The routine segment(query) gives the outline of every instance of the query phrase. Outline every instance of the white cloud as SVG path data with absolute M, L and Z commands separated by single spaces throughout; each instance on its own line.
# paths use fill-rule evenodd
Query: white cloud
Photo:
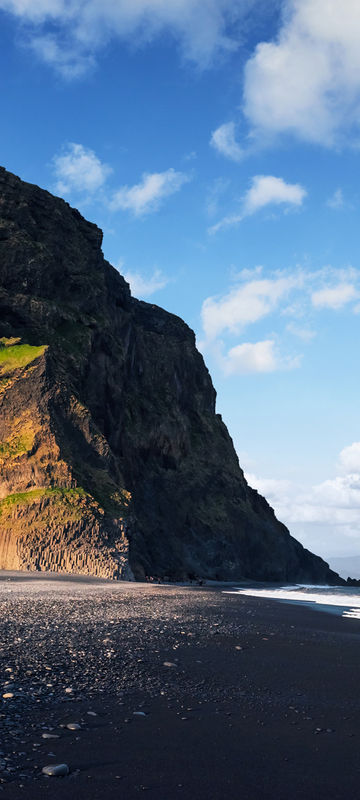
M 214 364 L 226 375 L 240 374 L 246 372 L 271 372 L 275 370 L 286 370 L 300 367 L 303 356 L 297 351 L 300 342 L 309 343 L 316 337 L 315 314 L 325 306 L 336 309 L 359 296 L 360 272 L 350 266 L 342 269 L 327 266 L 312 272 L 299 267 L 293 271 L 275 271 L 262 278 L 262 266 L 257 267 L 253 270 L 236 270 L 233 265 L 230 271 L 230 287 L 225 293 L 205 298 L 201 310 L 202 336 L 198 345 L 206 358 L 212 358 Z M 268 330 L 263 324 L 255 329 L 255 333 L 244 342 L 244 330 L 250 325 L 256 325 L 272 314 Z M 360 305 L 354 304 L 351 310 L 360 313 Z M 332 282 L 331 288 L 323 288 L 326 281 Z M 247 341 L 255 336 L 255 342 Z
M 111 167 L 100 160 L 93 150 L 76 143 L 69 143 L 64 147 L 62 152 L 53 157 L 53 169 L 57 180 L 55 186 L 56 191 L 64 195 L 72 192 L 93 194 L 105 189 L 106 182 L 109 176 L 113 171 Z M 100 200 L 113 210 L 128 210 L 138 217 L 156 211 L 163 200 L 167 197 L 177 192 L 186 183 L 191 180 L 191 176 L 171 168 L 161 173 L 144 173 L 141 182 L 131 187 L 123 186 L 112 192 L 106 186 L 108 201 L 103 190 L 99 195 Z
M 343 449 L 340 455 L 341 469 L 345 474 L 312 486 L 302 486 L 288 480 L 261 478 L 254 474 L 245 474 L 249 484 L 263 494 L 274 509 L 279 519 L 285 523 L 293 534 L 307 547 L 326 558 L 343 553 L 360 552 L 360 443 L 356 443 Z
M 271 205 L 282 205 L 300 207 L 307 194 L 306 189 L 299 184 L 294 184 L 288 183 L 281 178 L 269 175 L 257 175 L 252 178 L 250 187 L 244 196 L 240 212 L 225 217 L 209 229 L 209 233 L 215 233 L 220 230 L 227 227 L 233 226 L 241 222 L 244 218 L 252 215 L 264 207 Z
M 255 133 L 262 137 L 282 133 L 291 133 L 303 139 L 324 145 L 331 146 L 343 141 L 359 128 L 360 100 L 360 17 L 358 0 L 285 0 L 282 26 L 275 41 L 258 44 L 252 57 L 248 60 L 245 70 L 244 99 L 244 111 Z
M 351 473 L 356 473 L 360 475 L 360 442 L 355 442 L 351 445 L 346 447 L 340 452 L 339 459 L 340 464 L 342 471 L 348 474 Z
M 231 348 L 221 362 L 221 366 L 225 374 L 266 373 L 273 372 L 282 369 L 292 369 L 300 366 L 300 357 L 291 358 L 287 357 L 282 357 L 277 351 L 276 345 L 274 340 L 265 340 L 254 343 L 246 342 Z
M 130 285 L 131 291 L 134 296 L 142 298 L 147 297 L 164 288 L 169 282 L 169 278 L 164 275 L 160 270 L 156 269 L 150 277 L 145 277 L 137 272 L 127 271 L 123 273 L 125 279 Z
M 257 321 L 276 309 L 280 301 L 295 287 L 301 285 L 301 276 L 296 275 L 271 279 L 252 280 L 247 283 L 235 286 L 225 295 L 221 297 L 208 297 L 203 304 L 201 314 L 203 327 L 207 340 L 213 340 L 224 331 L 238 333 L 244 326 Z
M 66 4 L 65 0 L 0 0 L 0 8 L 26 20 L 30 20 L 35 22 L 39 21 L 41 22 L 46 19 L 55 19 L 65 13 L 66 9 Z
M 109 41 L 116 38 L 134 45 L 145 45 L 164 33 L 178 43 L 184 56 L 202 66 L 208 66 L 216 54 L 230 52 L 238 48 L 238 42 L 233 35 L 235 22 L 238 29 L 240 20 L 256 5 L 255 0 L 170 0 L 105 0 L 4 0 L 0 0 L 0 8 L 16 16 L 22 23 L 26 23 L 31 32 L 36 31 L 40 37 L 46 34 L 46 25 L 51 24 L 52 36 L 57 45 L 49 59 L 47 52 L 37 48 L 45 59 L 64 74 L 62 49 L 69 50 L 73 53 L 73 67 L 75 67 L 74 59 L 77 53 L 81 62 Z
M 337 188 L 334 192 L 332 196 L 327 200 L 327 206 L 335 210 L 343 207 L 344 205 L 344 199 L 343 192 L 341 188 Z
M 93 151 L 80 144 L 73 143 L 69 143 L 61 154 L 56 155 L 53 159 L 54 170 L 57 180 L 55 189 L 61 194 L 67 194 L 71 191 L 92 193 L 103 187 L 108 177 L 112 170 L 108 165 L 102 163 Z
M 251 487 L 256 489 L 268 499 L 268 501 L 277 504 L 285 497 L 286 497 L 293 487 L 289 480 L 285 479 L 261 478 L 254 474 L 246 471 L 245 476 L 247 481 Z
M 161 173 L 144 173 L 141 182 L 131 187 L 127 186 L 123 186 L 114 193 L 110 203 L 111 210 L 128 210 L 136 216 L 142 216 L 157 210 L 162 200 L 180 190 L 183 185 L 190 180 L 190 177 L 184 173 L 175 171 L 172 167 L 166 171 Z
M 252 184 L 245 196 L 244 207 L 244 215 L 250 215 L 270 204 L 284 204 L 288 205 L 301 206 L 307 192 L 300 184 L 293 184 L 287 183 L 281 178 L 271 176 L 257 175 L 252 180 Z
M 277 367 L 277 359 L 274 350 L 274 340 L 265 340 L 254 343 L 242 343 L 230 349 L 227 355 L 225 363 L 225 371 L 229 374 L 239 374 L 253 372 L 273 372 Z
M 204 352 L 211 353 L 218 365 L 225 375 L 230 375 L 254 372 L 271 372 L 281 369 L 292 369 L 300 366 L 301 355 L 287 356 L 281 354 L 274 337 L 255 342 L 241 342 L 226 350 L 220 336 L 225 335 L 238 335 L 246 326 L 257 322 L 278 308 L 280 302 L 293 290 L 300 287 L 303 281 L 301 274 L 269 279 L 255 279 L 233 286 L 227 294 L 217 297 L 209 297 L 203 302 L 201 314 L 204 339 L 199 346 Z
M 210 145 L 221 154 L 233 161 L 240 162 L 243 157 L 243 150 L 236 140 L 235 129 L 235 122 L 230 122 L 222 125 L 214 131 L 212 133 L 210 141 Z
M 351 301 L 357 299 L 359 295 L 354 285 L 344 283 L 336 286 L 323 288 L 312 293 L 311 300 L 314 307 L 319 308 L 329 308 L 334 310 L 338 310 Z

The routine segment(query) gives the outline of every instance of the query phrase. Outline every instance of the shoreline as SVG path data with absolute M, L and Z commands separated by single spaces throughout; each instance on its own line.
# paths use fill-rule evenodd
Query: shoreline
M 132 800 L 146 790 L 158 800 L 221 800 L 240 796 L 246 800 L 281 800 L 313 798 L 341 800 L 357 794 L 360 772 L 358 758 L 360 703 L 358 696 L 358 672 L 360 620 L 350 620 L 293 604 L 271 603 L 269 599 L 223 594 L 221 587 L 193 587 L 64 580 L 53 583 L 37 574 L 41 589 L 25 573 L 23 582 L 0 580 L 1 638 L 0 664 L 3 682 L 9 679 L 14 698 L 1 704 L 2 750 L 8 754 L 10 770 L 0 771 L 4 798 L 38 800 L 48 797 L 63 800 L 76 791 L 77 800 L 97 800 L 123 796 Z M 42 765 L 68 762 L 71 774 L 65 778 L 47 778 L 41 774 Z M 81 726 L 77 732 L 59 726 L 75 721 Z M 47 742 L 42 733 L 60 736 Z

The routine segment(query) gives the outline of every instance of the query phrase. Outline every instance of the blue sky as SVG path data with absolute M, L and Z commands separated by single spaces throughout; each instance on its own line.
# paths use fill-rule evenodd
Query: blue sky
M 133 293 L 183 317 L 194 330 L 218 393 L 218 410 L 225 418 L 249 481 L 263 492 L 292 532 L 308 547 L 326 557 L 360 554 L 360 440 L 358 416 L 358 333 L 360 318 L 359 208 L 360 86 L 360 9 L 356 0 L 281 0 L 271 3 L 255 0 L 0 0 L 1 163 L 9 170 L 60 195 L 104 229 L 104 255 L 129 279 Z

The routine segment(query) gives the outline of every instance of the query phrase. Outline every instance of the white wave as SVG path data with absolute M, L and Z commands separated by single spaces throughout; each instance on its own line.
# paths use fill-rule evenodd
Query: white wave
M 360 610 L 355 608 L 354 608 L 344 611 L 344 612 L 342 616 L 355 619 L 360 619 Z
M 240 594 L 255 597 L 303 603 L 309 603 L 324 606 L 330 606 L 347 609 L 343 612 L 343 616 L 354 619 L 360 619 L 360 594 L 356 595 L 345 594 L 330 592 L 321 592 L 301 591 L 306 585 L 302 585 L 301 587 L 295 586 L 282 589 L 255 589 L 251 588 L 231 590 L 224 591 L 225 594 Z M 314 589 L 319 587 L 309 587 Z

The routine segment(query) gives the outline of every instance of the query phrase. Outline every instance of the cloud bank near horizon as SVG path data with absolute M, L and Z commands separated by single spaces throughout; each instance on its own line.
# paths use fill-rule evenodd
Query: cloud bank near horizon
M 343 448 L 338 457 L 338 465 L 339 474 L 332 478 L 311 486 L 298 485 L 290 480 L 284 479 L 277 480 L 260 477 L 253 473 L 246 473 L 246 478 L 251 486 L 263 494 L 274 509 L 279 519 L 285 523 L 293 534 L 307 547 L 316 552 L 324 553 L 325 557 L 338 556 L 340 552 L 360 555 L 360 442 L 355 442 Z

